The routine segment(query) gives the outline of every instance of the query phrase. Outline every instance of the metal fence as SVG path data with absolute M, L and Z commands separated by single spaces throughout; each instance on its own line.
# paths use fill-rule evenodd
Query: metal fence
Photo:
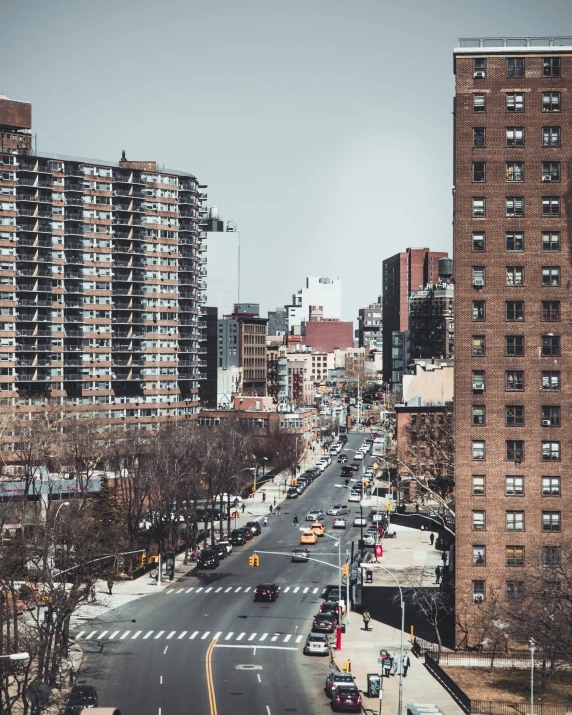
M 439 665 L 433 658 L 429 652 L 425 652 L 425 667 L 433 676 L 449 693 L 467 715 L 471 714 L 471 700 L 466 694 L 455 682 Z
M 530 711 L 530 703 L 526 702 L 522 702 L 516 703 L 512 702 L 492 701 L 470 700 L 471 715 L 529 715 Z M 535 703 L 534 710 L 535 715 L 571 715 L 572 711 L 572 706 L 552 704 Z

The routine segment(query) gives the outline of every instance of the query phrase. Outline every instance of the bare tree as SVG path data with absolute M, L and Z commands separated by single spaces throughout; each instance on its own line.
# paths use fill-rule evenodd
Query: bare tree
M 454 612 L 454 602 L 450 592 L 436 588 L 418 587 L 407 588 L 404 594 L 404 600 L 417 612 L 422 614 L 434 630 L 436 640 L 439 654 L 441 653 L 442 647 L 442 640 L 440 628 L 441 623 Z

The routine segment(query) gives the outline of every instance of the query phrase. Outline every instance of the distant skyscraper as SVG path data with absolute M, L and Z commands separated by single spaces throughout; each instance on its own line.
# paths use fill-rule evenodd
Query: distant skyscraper
M 239 300 L 240 235 L 234 222 L 227 222 L 225 232 L 223 222 L 219 217 L 218 207 L 214 206 L 209 208 L 207 216 L 202 217 L 201 224 L 203 245 L 209 256 L 201 268 L 201 274 L 203 286 L 203 304 L 218 308 L 219 316 L 230 315 L 233 311 L 234 304 Z

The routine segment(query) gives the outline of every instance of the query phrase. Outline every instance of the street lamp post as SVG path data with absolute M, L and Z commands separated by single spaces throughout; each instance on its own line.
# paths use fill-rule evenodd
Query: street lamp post
M 530 697 L 530 715 L 534 715 L 534 657 L 536 646 L 535 640 L 531 637 L 529 640 L 529 647 L 531 654 L 531 674 Z

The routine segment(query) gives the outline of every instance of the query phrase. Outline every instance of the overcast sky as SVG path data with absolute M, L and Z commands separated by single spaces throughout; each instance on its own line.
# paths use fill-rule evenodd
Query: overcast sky
M 451 229 L 453 50 L 459 37 L 572 34 L 572 2 L 568 0 L 315 0 L 73 0 L 0 0 L 2 35 L 0 94 L 33 103 L 33 123 L 40 151 L 116 160 L 125 148 L 129 159 L 151 160 L 192 173 L 208 186 L 209 205 L 218 204 L 222 218 L 237 222 L 242 236 L 242 301 L 259 302 L 263 311 L 288 302 L 308 274 L 342 278 L 344 319 L 355 320 L 359 308 L 374 301 L 381 291 L 382 260 L 409 246 L 428 246 L 435 250 L 453 250 Z

